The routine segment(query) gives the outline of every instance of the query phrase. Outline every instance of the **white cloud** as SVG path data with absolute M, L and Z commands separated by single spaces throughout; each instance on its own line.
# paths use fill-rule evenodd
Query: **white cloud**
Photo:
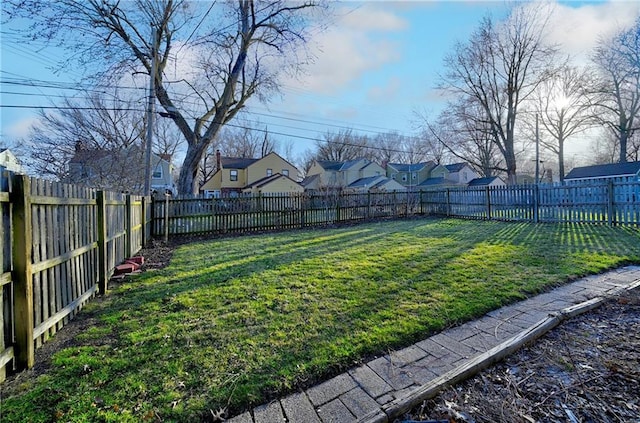
M 396 99 L 402 87 L 402 80 L 398 77 L 392 77 L 387 80 L 385 85 L 381 86 L 374 86 L 368 91 L 367 96 L 368 101 L 376 103 L 382 101 L 391 101 Z
M 20 120 L 8 126 L 4 133 L 7 138 L 12 139 L 28 138 L 30 128 L 35 125 L 39 124 L 39 119 L 37 115 L 33 115 Z
M 378 8 L 370 3 L 355 9 L 342 9 L 339 13 L 342 17 L 339 21 L 347 28 L 362 31 L 396 31 L 403 30 L 408 28 L 408 23 L 397 16 L 387 11 Z
M 338 92 L 359 79 L 368 71 L 376 69 L 384 65 L 401 59 L 401 49 L 398 43 L 393 41 L 380 39 L 380 32 L 386 33 L 402 31 L 408 28 L 408 24 L 396 15 L 371 5 L 365 5 L 348 13 L 341 11 L 337 16 L 336 21 L 328 30 L 317 35 L 311 41 L 310 45 L 316 58 L 314 63 L 306 67 L 307 73 L 297 81 L 286 81 L 287 88 L 303 88 L 312 92 L 331 95 Z
M 600 37 L 611 35 L 620 29 L 630 27 L 640 12 L 640 2 L 630 1 L 612 1 L 607 3 L 588 4 L 578 7 L 562 4 L 556 4 L 553 15 L 549 23 L 550 32 L 547 40 L 561 45 L 564 52 L 573 56 L 580 62 L 585 62 Z

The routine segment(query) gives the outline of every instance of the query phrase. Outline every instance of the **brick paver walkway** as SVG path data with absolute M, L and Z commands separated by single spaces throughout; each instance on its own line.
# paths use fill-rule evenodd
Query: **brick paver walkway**
M 388 422 L 399 416 L 399 411 L 420 400 L 419 396 L 425 387 L 460 374 L 455 371 L 492 353 L 499 346 L 532 329 L 551 316 L 560 314 L 566 309 L 588 301 L 594 305 L 594 299 L 607 297 L 640 285 L 640 266 L 628 266 L 605 274 L 590 276 L 521 302 L 493 311 L 478 319 L 442 332 L 406 348 L 375 359 L 309 389 L 257 407 L 229 420 L 233 423 L 275 423 L 280 422 L 305 423 Z

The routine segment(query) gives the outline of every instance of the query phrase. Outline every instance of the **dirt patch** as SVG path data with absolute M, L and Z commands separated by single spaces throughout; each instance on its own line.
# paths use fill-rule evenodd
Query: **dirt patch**
M 563 324 L 529 346 L 512 355 L 500 363 L 482 372 L 475 377 L 440 393 L 436 398 L 427 401 L 396 422 L 410 421 L 483 422 L 640 422 L 640 290 L 636 290 L 608 302 L 594 311 L 578 316 Z

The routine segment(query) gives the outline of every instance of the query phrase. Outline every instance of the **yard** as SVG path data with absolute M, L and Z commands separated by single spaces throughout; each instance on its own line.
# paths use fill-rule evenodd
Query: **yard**
M 20 375 L 2 386 L 0 421 L 190 421 L 208 419 L 218 410 L 227 408 L 231 415 L 349 368 L 364 359 L 413 342 L 439 330 L 571 279 L 640 260 L 640 232 L 634 228 L 570 224 L 561 225 L 429 219 L 387 222 L 332 229 L 302 231 L 212 240 L 179 246 L 167 268 L 149 271 L 120 285 L 106 297 L 90 303 L 76 320 L 87 329 L 58 347 L 46 368 Z

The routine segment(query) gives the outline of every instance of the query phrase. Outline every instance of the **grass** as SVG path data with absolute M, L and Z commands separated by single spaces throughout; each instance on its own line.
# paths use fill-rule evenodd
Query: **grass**
M 178 248 L 168 268 L 142 274 L 112 291 L 104 300 L 91 303 L 85 311 L 99 322 L 78 337 L 76 345 L 55 353 L 49 372 L 3 395 L 0 411 L 0 421 L 182 421 L 197 421 L 226 406 L 233 413 L 310 384 L 355 365 L 367 357 L 410 344 L 448 326 L 480 316 L 490 310 L 576 278 L 640 260 L 640 234 L 637 229 L 575 224 L 554 225 L 452 220 L 415 220 L 370 224 L 339 229 L 302 231 L 199 242 Z

